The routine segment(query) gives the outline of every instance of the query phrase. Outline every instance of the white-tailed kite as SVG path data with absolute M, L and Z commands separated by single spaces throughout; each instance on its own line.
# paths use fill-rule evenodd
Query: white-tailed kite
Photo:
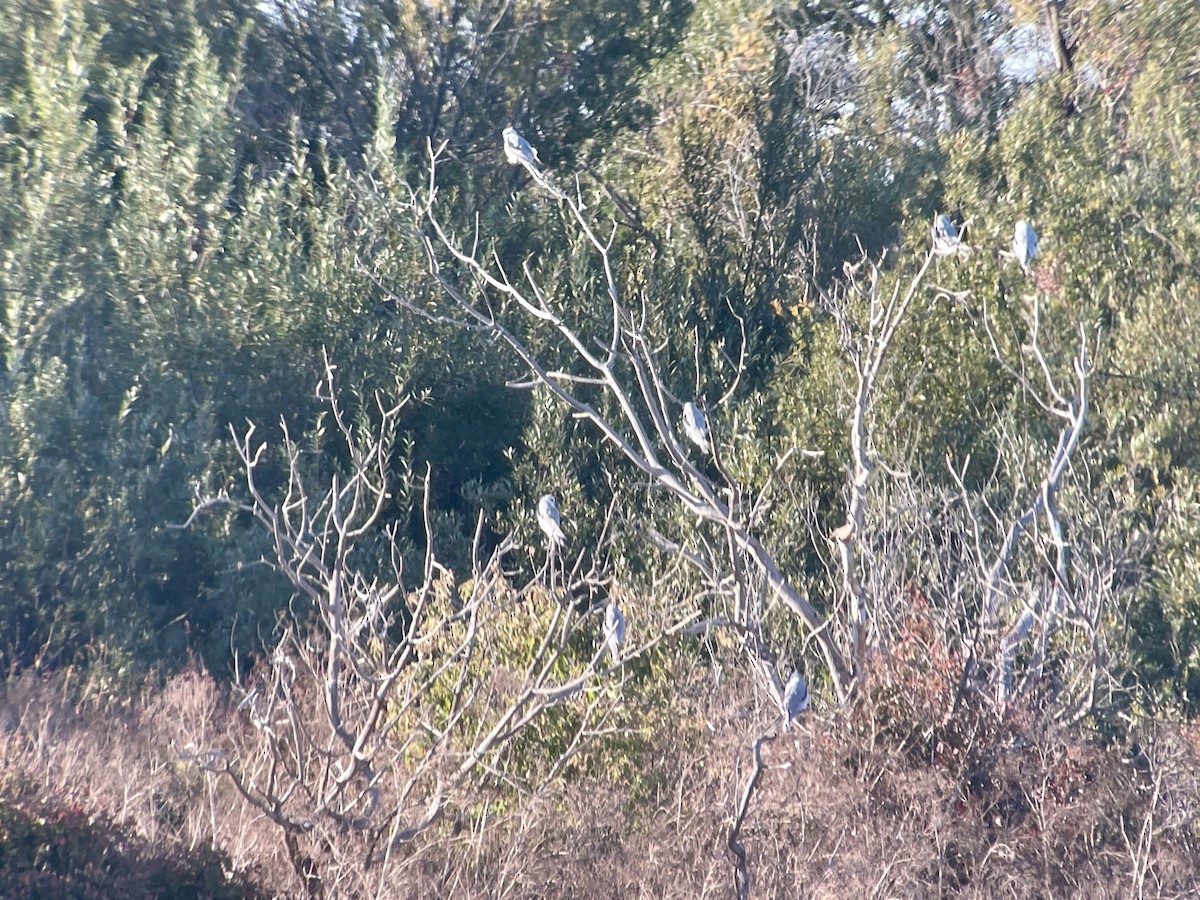
M 620 663 L 620 649 L 625 640 L 626 626 L 626 619 L 618 607 L 615 599 L 610 599 L 605 615 L 604 634 L 607 647 L 615 664 Z
M 685 433 L 690 440 L 701 448 L 703 453 L 709 454 L 709 438 L 708 425 L 703 412 L 693 403 L 689 401 L 683 405 L 683 425 Z
M 1013 235 L 1012 249 L 1014 256 L 1023 269 L 1028 272 L 1031 262 L 1037 253 L 1038 245 L 1038 238 L 1036 232 L 1030 222 L 1023 219 L 1016 222 Z
M 785 726 L 790 723 L 793 719 L 809 707 L 809 691 L 807 683 L 800 671 L 796 669 L 789 679 L 785 687 L 783 701 L 785 721 Z
M 565 194 L 549 180 L 548 174 L 542 172 L 540 161 L 536 150 L 510 125 L 503 130 L 504 154 L 509 163 L 525 167 L 536 182 L 557 199 L 562 200 L 567 199 Z
M 535 174 L 539 171 L 540 162 L 537 153 L 525 139 L 510 125 L 503 130 L 504 152 L 509 163 L 516 165 L 523 165 L 532 170 Z
M 934 250 L 938 255 L 952 255 L 958 252 L 960 244 L 960 237 L 957 229 L 947 214 L 937 214 L 934 219 L 932 234 Z
M 553 545 L 562 547 L 565 543 L 566 539 L 560 525 L 560 517 L 554 496 L 547 493 L 540 498 L 537 511 L 537 521 L 539 526 L 549 539 Z

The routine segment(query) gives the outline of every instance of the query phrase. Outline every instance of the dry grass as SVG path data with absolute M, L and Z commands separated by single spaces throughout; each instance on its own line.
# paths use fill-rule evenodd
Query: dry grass
M 1161 725 L 1145 728 L 1123 748 L 1099 746 L 1078 732 L 1054 725 L 1031 726 L 1027 715 L 996 722 L 980 711 L 961 710 L 949 726 L 929 718 L 940 698 L 899 705 L 893 686 L 907 682 L 894 660 L 879 672 L 852 713 L 817 709 L 803 724 L 765 744 L 766 769 L 742 832 L 756 897 L 1186 897 L 1200 893 L 1197 848 L 1200 813 L 1200 732 L 1191 726 Z M 703 670 L 682 667 L 674 675 L 681 714 L 675 726 L 650 735 L 637 783 L 613 783 L 601 777 L 578 778 L 539 796 L 484 802 L 451 816 L 374 871 L 340 872 L 325 884 L 342 896 L 439 897 L 703 898 L 733 896 L 733 871 L 725 846 L 728 827 L 751 764 L 750 744 L 770 721 L 771 711 L 745 682 L 714 683 Z M 94 690 L 81 692 L 60 677 L 46 681 L 28 675 L 9 685 L 0 709 L 0 800 L 82 810 L 90 820 L 122 823 L 151 845 L 192 853 L 212 847 L 268 894 L 301 895 L 276 827 L 248 807 L 222 782 L 179 761 L 171 747 L 188 743 L 236 748 L 244 729 L 213 678 L 191 669 L 145 691 L 139 703 L 118 702 Z

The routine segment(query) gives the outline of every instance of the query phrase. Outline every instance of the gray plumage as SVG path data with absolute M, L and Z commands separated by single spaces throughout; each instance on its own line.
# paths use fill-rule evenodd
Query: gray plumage
M 798 670 L 793 672 L 785 687 L 783 701 L 785 720 L 785 724 L 789 724 L 797 716 L 808 708 L 810 700 L 807 682 L 803 675 Z
M 546 535 L 553 545 L 561 547 L 565 544 L 566 538 L 560 526 L 560 516 L 554 496 L 547 493 L 540 498 L 537 511 L 537 521 L 540 528 Z
M 683 407 L 683 425 L 685 433 L 690 440 L 698 446 L 704 454 L 709 454 L 709 436 L 708 425 L 704 414 L 693 402 L 686 402 Z
M 1028 271 L 1031 263 L 1037 253 L 1038 245 L 1038 235 L 1029 221 L 1023 219 L 1016 222 L 1013 235 L 1012 249 L 1014 256 L 1023 269 Z
M 540 162 L 537 153 L 525 139 L 510 125 L 503 130 L 504 152 L 509 163 L 516 165 L 524 165 L 536 174 L 539 170 Z
M 940 255 L 950 255 L 956 253 L 959 247 L 960 241 L 958 230 L 948 215 L 939 214 L 935 216 L 932 232 L 933 242 L 935 252 Z
M 626 621 L 617 604 L 615 599 L 610 599 L 605 615 L 604 635 L 606 644 L 614 664 L 620 663 L 620 650 L 625 640 L 626 628 Z
M 503 132 L 505 157 L 511 164 L 523 166 L 540 186 L 558 200 L 566 200 L 567 196 L 551 182 L 548 174 L 543 172 L 537 152 L 512 126 L 507 126 Z

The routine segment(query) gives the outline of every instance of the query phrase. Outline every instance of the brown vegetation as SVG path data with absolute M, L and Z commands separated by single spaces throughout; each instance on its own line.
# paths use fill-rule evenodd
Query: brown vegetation
M 1194 897 L 1200 883 L 1195 860 L 1200 793 L 1200 735 L 1194 727 L 1150 722 L 1104 747 L 1071 728 L 1041 721 L 1033 709 L 1011 709 L 1002 720 L 964 704 L 953 714 L 923 660 L 905 659 L 902 652 L 877 660 L 861 702 L 846 713 L 819 707 L 798 726 L 764 743 L 765 770 L 742 832 L 755 897 L 936 896 L 1094 897 Z M 727 897 L 733 894 L 733 868 L 725 847 L 729 824 L 751 763 L 749 744 L 771 724 L 774 708 L 743 681 L 714 679 L 710 670 L 680 663 L 672 677 L 679 716 L 648 734 L 637 779 L 613 779 L 602 764 L 603 745 L 592 747 L 588 772 L 524 798 L 497 792 L 487 801 L 456 810 L 405 847 L 386 869 L 324 871 L 328 890 L 342 896 L 417 897 Z M 82 885 L 85 854 L 54 853 L 54 840 L 20 825 L 22 815 L 72 831 L 128 835 L 105 846 L 130 869 L 129 885 L 166 884 L 147 880 L 174 859 L 176 878 L 192 877 L 217 852 L 234 878 L 268 895 L 303 895 L 277 827 L 243 801 L 228 782 L 181 763 L 179 744 L 203 734 L 214 746 L 245 747 L 251 731 L 210 675 L 191 669 L 158 686 L 145 686 L 137 703 L 122 703 L 105 689 L 27 675 L 10 686 L 5 697 L 0 782 L 4 855 L 0 857 L 0 879 L 8 895 L 22 896 L 19 885 Z M 110 870 L 106 891 L 125 883 Z
M 0 672 L 0 896 L 643 897 L 1199 896 L 1196 698 L 1200 696 L 1200 366 L 1200 214 L 1200 114 L 1195 3 L 997 2 L 754 5 L 737 0 L 323 2 L 34 0 L 1 6 L 0 114 Z M 553 494 L 563 519 L 543 544 L 532 511 Z

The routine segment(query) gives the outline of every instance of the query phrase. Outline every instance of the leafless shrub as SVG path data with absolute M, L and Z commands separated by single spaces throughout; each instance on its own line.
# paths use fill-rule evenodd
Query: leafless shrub
M 865 684 L 850 708 L 820 708 L 800 726 L 764 745 L 764 770 L 743 830 L 754 898 L 871 896 L 1190 897 L 1200 889 L 1195 863 L 1200 812 L 1200 739 L 1194 726 L 1147 722 L 1134 731 L 1126 748 L 1091 742 L 1076 728 L 1014 705 L 1002 716 L 982 702 L 947 719 L 955 697 L 930 679 L 921 648 L 929 617 L 915 612 L 909 649 L 873 659 Z M 506 804 L 449 805 L 442 820 L 404 845 L 403 860 L 382 883 L 374 870 L 338 881 L 342 887 L 382 897 L 726 898 L 732 886 L 724 835 L 749 765 L 744 748 L 775 715 L 748 673 L 731 670 L 721 677 L 682 658 L 665 674 L 678 701 L 671 716 L 660 718 L 635 756 L 638 778 L 614 780 L 607 771 L 584 772 Z M 7 692 L 5 704 L 19 712 L 16 726 L 0 743 L 0 801 L 32 786 L 49 802 L 120 821 L 164 847 L 215 846 L 271 893 L 296 897 L 304 890 L 278 840 L 278 827 L 241 797 L 230 782 L 177 762 L 169 741 L 196 731 L 201 715 L 211 742 L 253 749 L 257 732 L 211 676 L 190 668 L 161 685 L 149 684 L 137 703 L 75 702 L 79 687 L 66 679 L 26 681 Z M 945 722 L 927 735 L 923 721 Z
M 625 302 L 610 256 L 614 235 L 604 238 L 596 231 L 581 202 L 562 198 L 581 237 L 592 250 L 603 274 L 605 315 L 599 330 L 590 329 L 549 295 L 527 261 L 519 279 L 510 275 L 499 261 L 487 259 L 481 234 L 462 238 L 449 232 L 438 216 L 436 176 L 439 154 L 431 151 L 430 179 L 424 195 L 412 197 L 411 210 L 423 241 L 432 277 L 450 301 L 450 312 L 422 305 L 401 291 L 388 291 L 399 307 L 435 323 L 452 325 L 504 342 L 527 369 L 533 384 L 541 385 L 576 416 L 592 423 L 607 444 L 648 478 L 654 489 L 674 498 L 688 514 L 716 529 L 722 539 L 706 543 L 698 531 L 692 535 L 646 535 L 659 548 L 689 563 L 728 612 L 705 624 L 734 630 L 777 698 L 783 692 L 775 651 L 766 641 L 761 624 L 766 601 L 773 596 L 800 620 L 825 663 L 836 694 L 848 698 L 865 648 L 861 632 L 867 611 L 855 609 L 851 622 L 828 620 L 783 571 L 772 548 L 760 536 L 764 497 L 736 479 L 723 462 L 723 449 L 714 441 L 711 455 L 718 475 L 714 476 L 694 458 L 675 423 L 684 401 L 676 396 L 663 374 L 670 370 L 646 308 L 637 309 Z M 882 303 L 888 317 L 882 323 L 872 320 L 871 344 L 863 343 L 861 396 L 872 392 L 895 330 L 918 290 L 929 262 L 905 289 Z M 516 322 L 558 339 L 568 355 L 560 365 L 550 366 L 520 335 Z M 745 371 L 745 359 L 728 358 L 727 389 L 712 414 L 734 393 Z M 860 519 L 867 472 L 856 469 L 849 518 Z M 852 432 L 858 463 L 870 465 L 867 446 L 859 447 L 866 426 L 857 420 Z M 619 412 L 607 417 L 586 397 L 601 390 Z M 777 474 L 795 451 L 795 447 L 770 467 Z M 846 580 L 856 576 L 856 566 L 842 565 Z M 860 418 L 866 416 L 869 400 L 862 399 Z M 381 287 L 388 288 L 380 273 L 372 273 Z M 856 605 L 864 598 L 850 586 Z
M 1033 409 L 1059 423 L 1055 447 L 1042 447 L 1020 427 L 1002 435 L 998 474 L 1010 482 L 1007 491 L 968 489 L 964 475 L 969 460 L 947 460 L 949 479 L 959 494 L 937 486 L 929 473 L 906 473 L 903 462 L 883 459 L 877 447 L 877 407 L 881 387 L 892 371 L 895 339 L 917 299 L 931 292 L 926 277 L 937 253 L 930 251 L 917 271 L 900 280 L 869 258 L 846 267 L 844 280 L 816 294 L 839 332 L 848 384 L 845 522 L 813 549 L 828 559 L 828 580 L 812 598 L 787 574 L 762 527 L 771 485 L 756 490 L 731 474 L 720 439 L 711 441 L 711 467 L 699 465 L 675 425 L 682 402 L 668 381 L 672 366 L 647 307 L 626 301 L 610 256 L 616 233 L 603 237 L 581 203 L 563 196 L 568 226 L 592 251 L 602 277 L 603 295 L 585 315 L 552 297 L 528 260 L 518 275 L 488 255 L 486 234 L 452 234 L 438 217 L 436 152 L 431 151 L 429 182 L 410 202 L 414 225 L 423 242 L 431 276 L 450 304 L 425 306 L 400 290 L 388 292 L 399 307 L 435 323 L 453 325 L 506 344 L 530 375 L 524 386 L 539 385 L 576 417 L 589 421 L 613 450 L 700 525 L 691 533 L 645 533 L 653 545 L 691 567 L 720 612 L 693 626 L 693 634 L 721 628 L 733 633 L 770 694 L 780 700 L 779 652 L 763 629 L 766 605 L 775 600 L 795 618 L 824 664 L 834 693 L 842 704 L 863 689 L 878 661 L 916 642 L 946 705 L 934 719 L 931 710 L 914 710 L 888 727 L 916 727 L 931 733 L 983 702 L 999 717 L 1009 704 L 1060 719 L 1076 720 L 1110 706 L 1117 685 L 1108 670 L 1103 611 L 1113 603 L 1111 570 L 1126 551 L 1119 540 L 1096 553 L 1073 553 L 1072 515 L 1086 506 L 1087 485 L 1073 467 L 1088 418 L 1091 342 L 1081 330 L 1073 360 L 1061 366 L 1058 350 L 1048 350 L 1035 296 L 1021 333 L 998 334 L 985 303 L 980 321 L 994 356 Z M 716 415 L 743 378 L 746 360 L 726 356 L 726 394 L 709 412 Z M 970 305 L 971 296 L 932 288 L 936 301 Z M 561 350 L 553 366 L 534 349 L 548 339 Z M 897 517 L 897 510 L 926 510 L 936 499 L 939 517 Z M 794 448 L 770 464 L 771 480 L 781 477 Z M 920 696 L 920 684 L 896 684 L 896 691 Z M 588 398 L 604 393 L 611 416 Z M 912 609 L 925 619 L 915 631 Z M 537 345 L 521 335 L 538 332 Z M 814 518 L 809 533 L 821 535 Z M 739 807 L 748 812 L 749 792 Z
M 254 425 L 235 436 L 245 475 L 244 489 L 200 497 L 187 525 L 203 512 L 224 508 L 252 517 L 271 539 L 274 567 L 291 582 L 298 596 L 270 652 L 238 686 L 239 707 L 252 729 L 239 741 L 206 740 L 202 726 L 177 748 L 180 757 L 232 786 L 245 802 L 277 827 L 295 876 L 309 895 L 375 895 L 412 859 L 414 841 L 438 823 L 508 794 L 533 795 L 560 776 L 588 744 L 611 731 L 626 662 L 686 623 L 655 622 L 633 632 L 650 636 L 610 667 L 601 638 L 601 611 L 571 599 L 588 595 L 585 575 L 553 569 L 520 588 L 511 585 L 503 567 L 509 539 L 485 559 L 476 543 L 472 576 L 461 584 L 438 562 L 428 533 L 423 571 L 410 589 L 396 532 L 381 523 L 389 491 L 390 454 L 400 405 L 378 404 L 376 429 L 367 434 L 346 419 L 336 397 L 332 364 L 327 364 L 321 390 L 350 468 L 323 487 L 312 484 L 301 448 L 283 433 L 284 484 L 277 500 L 264 489 L 259 471 L 268 446 L 256 442 Z M 373 559 L 369 548 L 384 536 L 383 561 Z

